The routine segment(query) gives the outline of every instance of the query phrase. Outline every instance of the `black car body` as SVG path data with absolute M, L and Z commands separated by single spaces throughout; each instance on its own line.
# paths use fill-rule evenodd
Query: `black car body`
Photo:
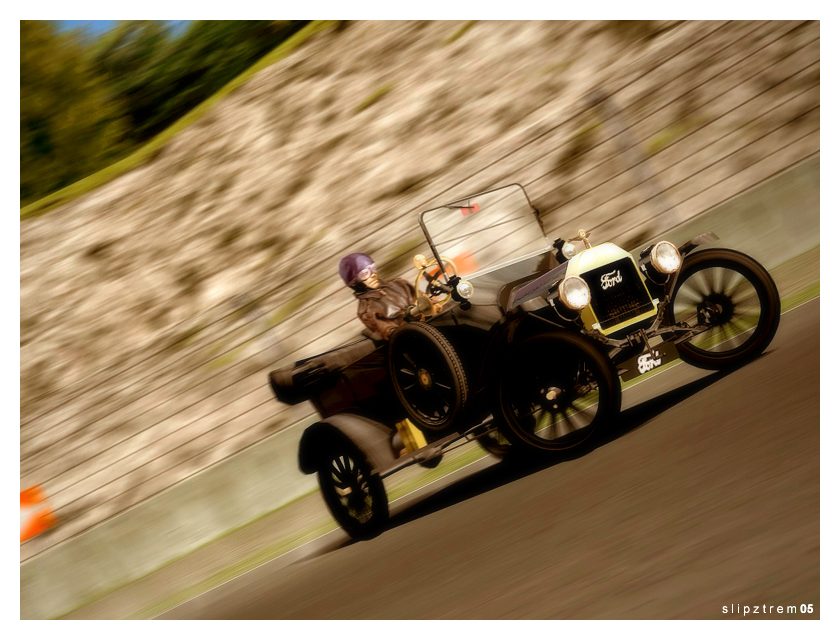
M 318 472 L 322 490 L 333 514 L 352 536 L 368 535 L 382 526 L 388 507 L 380 479 L 411 463 L 433 464 L 455 440 L 472 436 L 496 455 L 552 453 L 581 447 L 613 419 L 620 409 L 620 373 L 626 378 L 646 373 L 678 355 L 695 366 L 717 369 L 738 366 L 764 351 L 776 331 L 780 310 L 778 294 L 769 274 L 750 257 L 728 249 L 695 249 L 717 237 L 709 233 L 679 247 L 665 241 L 650 245 L 637 257 L 611 243 L 591 244 L 585 230 L 568 240 L 549 240 L 544 234 L 539 215 L 521 186 L 514 184 L 477 194 L 422 213 L 419 221 L 434 257 L 416 256 L 414 282 L 419 312 L 384 342 L 364 337 L 271 373 L 271 385 L 281 403 L 311 401 L 322 418 L 305 432 L 300 447 L 300 468 L 307 473 Z M 418 447 L 404 446 L 412 438 L 405 425 L 422 432 Z

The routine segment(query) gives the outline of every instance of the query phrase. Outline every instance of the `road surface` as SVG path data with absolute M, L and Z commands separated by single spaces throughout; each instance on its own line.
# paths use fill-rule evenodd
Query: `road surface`
M 443 488 L 420 495 L 396 510 L 392 527 L 374 540 L 351 544 L 340 531 L 295 562 L 271 561 L 167 612 L 165 618 L 397 619 L 434 618 L 816 618 L 819 612 L 819 300 L 813 301 L 785 314 L 771 349 L 756 361 L 728 375 L 709 374 L 682 364 L 626 391 L 621 422 L 610 438 L 585 456 L 536 468 L 512 470 L 501 465 L 481 466 Z M 795 607 L 797 614 L 770 612 L 770 607 Z M 810 605 L 815 613 L 798 614 Z

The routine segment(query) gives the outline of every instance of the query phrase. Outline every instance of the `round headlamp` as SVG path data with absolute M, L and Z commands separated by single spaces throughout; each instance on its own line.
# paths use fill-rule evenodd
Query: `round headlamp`
M 675 245 L 666 241 L 661 241 L 654 246 L 651 252 L 651 263 L 656 270 L 664 274 L 672 274 L 679 270 L 682 262 L 682 257 Z
M 564 242 L 562 246 L 561 251 L 562 255 L 568 260 L 572 258 L 576 253 L 576 248 L 574 244 L 570 242 Z
M 469 299 L 474 293 L 474 288 L 472 284 L 467 280 L 461 279 L 456 286 L 456 290 L 459 296 L 464 299 Z
M 589 288 L 584 280 L 576 276 L 569 276 L 561 282 L 558 288 L 559 297 L 566 306 L 574 310 L 580 310 L 587 306 L 590 302 L 591 296 Z

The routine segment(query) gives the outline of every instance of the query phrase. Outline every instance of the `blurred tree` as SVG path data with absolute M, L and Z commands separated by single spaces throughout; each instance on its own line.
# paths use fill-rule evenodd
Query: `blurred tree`
M 169 33 L 166 24 L 158 21 L 123 21 L 109 33 L 105 34 L 94 46 L 91 57 L 93 66 L 108 79 L 113 95 L 122 103 L 126 116 L 130 119 L 132 126 L 130 135 L 136 143 L 146 138 L 142 132 L 145 123 L 154 116 L 159 107 L 160 99 L 155 90 L 156 76 L 170 51 Z
M 131 21 L 123 23 L 100 43 L 94 57 L 97 67 L 107 75 L 116 93 L 125 104 L 132 122 L 135 140 L 140 141 L 150 138 L 214 93 L 303 26 L 303 22 L 279 21 L 194 21 L 179 37 L 173 38 L 167 26 L 160 22 Z
M 61 33 L 49 22 L 21 21 L 21 117 L 20 121 L 21 201 L 25 202 L 62 187 L 95 170 L 116 157 L 125 150 L 126 123 L 122 117 L 122 107 L 112 99 L 111 91 L 103 78 L 90 69 L 83 43 L 76 32 Z
M 100 169 L 154 136 L 221 88 L 306 24 L 302 21 L 196 21 L 177 33 L 168 23 L 157 21 L 121 21 L 114 29 L 95 39 L 77 32 L 60 32 L 52 23 L 25 21 L 21 23 L 21 199 L 23 205 Z

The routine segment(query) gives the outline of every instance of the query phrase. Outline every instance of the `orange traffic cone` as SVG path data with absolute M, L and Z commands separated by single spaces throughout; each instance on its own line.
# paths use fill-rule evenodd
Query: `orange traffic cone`
M 26 541 L 38 535 L 55 524 L 56 519 L 46 502 L 44 494 L 40 487 L 36 486 L 20 491 L 21 525 L 21 543 Z

